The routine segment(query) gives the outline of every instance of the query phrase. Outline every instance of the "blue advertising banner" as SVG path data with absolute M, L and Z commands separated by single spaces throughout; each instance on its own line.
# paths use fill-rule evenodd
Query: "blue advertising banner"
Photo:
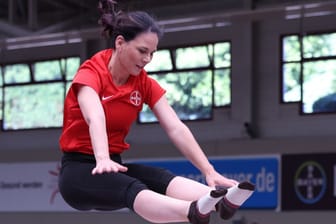
M 250 181 L 256 185 L 256 192 L 243 204 L 242 208 L 257 209 L 273 209 L 277 208 L 278 204 L 279 169 L 279 156 L 273 155 L 275 156 L 266 156 L 256 157 L 252 156 L 236 157 L 214 158 L 209 159 L 219 173 L 225 176 L 240 181 Z M 164 160 L 149 160 L 135 161 L 137 162 L 160 167 L 167 169 L 178 175 L 190 178 L 200 182 L 205 183 L 205 178 L 190 162 L 184 159 L 166 159 Z

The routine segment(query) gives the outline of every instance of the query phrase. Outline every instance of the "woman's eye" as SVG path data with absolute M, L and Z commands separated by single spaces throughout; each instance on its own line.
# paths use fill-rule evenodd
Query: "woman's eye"
M 142 49 L 138 49 L 141 54 L 146 54 L 148 52 L 146 50 Z

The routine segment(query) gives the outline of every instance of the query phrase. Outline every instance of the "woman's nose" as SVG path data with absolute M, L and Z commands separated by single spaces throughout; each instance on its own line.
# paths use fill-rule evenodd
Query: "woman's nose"
M 145 63 L 149 63 L 152 59 L 152 58 L 151 54 L 147 54 L 143 59 L 143 60 Z

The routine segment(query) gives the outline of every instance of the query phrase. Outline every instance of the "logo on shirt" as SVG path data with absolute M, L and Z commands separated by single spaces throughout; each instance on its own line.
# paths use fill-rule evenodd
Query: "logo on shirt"
M 137 91 L 133 91 L 130 95 L 130 101 L 133 105 L 138 106 L 141 104 L 142 100 L 141 94 L 140 92 L 136 90 Z
M 111 96 L 102 96 L 102 101 L 108 100 L 109 99 L 113 97 L 113 95 L 109 95 Z

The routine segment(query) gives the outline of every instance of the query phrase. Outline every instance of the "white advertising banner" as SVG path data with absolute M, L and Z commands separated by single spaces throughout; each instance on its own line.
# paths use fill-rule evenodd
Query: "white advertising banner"
M 76 211 L 70 207 L 64 201 L 58 190 L 58 176 L 60 168 L 59 162 L 37 162 L 35 163 L 0 163 L 0 212 L 5 212 L 9 211 L 13 212 L 28 211 L 34 211 L 38 212 L 43 211 Z

